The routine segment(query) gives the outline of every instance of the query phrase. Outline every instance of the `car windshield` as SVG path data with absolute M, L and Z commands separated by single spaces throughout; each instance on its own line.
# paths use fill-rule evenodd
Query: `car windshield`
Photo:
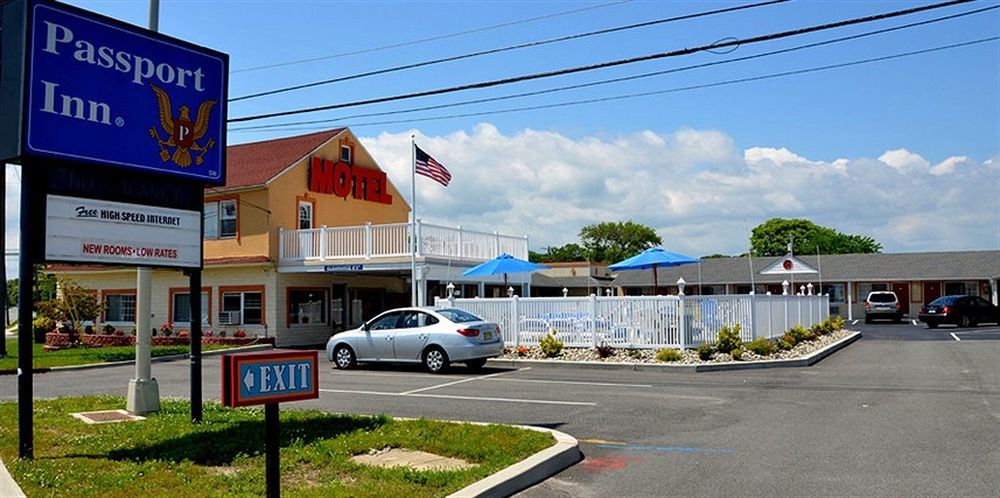
M 436 311 L 449 320 L 455 323 L 482 321 L 482 319 L 466 311 L 458 309 L 441 309 Z
M 896 295 L 889 293 L 873 293 L 868 298 L 869 302 L 881 303 L 892 302 L 896 301 Z
M 941 306 L 948 305 L 953 305 L 957 301 L 958 297 L 956 296 L 946 296 L 937 298 L 929 304 L 934 305 Z

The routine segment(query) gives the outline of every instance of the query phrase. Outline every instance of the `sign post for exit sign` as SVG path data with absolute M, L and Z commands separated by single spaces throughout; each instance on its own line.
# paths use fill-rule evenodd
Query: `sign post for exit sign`
M 277 498 L 280 494 L 280 482 L 279 439 L 280 431 L 278 403 L 318 398 L 318 353 L 314 351 L 283 351 L 222 355 L 222 401 L 225 406 L 234 407 L 265 404 L 266 489 L 268 498 Z

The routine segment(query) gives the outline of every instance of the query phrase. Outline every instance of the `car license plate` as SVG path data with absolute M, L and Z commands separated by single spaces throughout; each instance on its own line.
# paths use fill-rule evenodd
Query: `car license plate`
M 489 341 L 493 339 L 493 332 L 491 331 L 485 331 L 483 336 L 484 338 L 484 340 Z
M 928 310 L 928 313 L 931 314 L 935 314 L 936 312 L 936 310 Z

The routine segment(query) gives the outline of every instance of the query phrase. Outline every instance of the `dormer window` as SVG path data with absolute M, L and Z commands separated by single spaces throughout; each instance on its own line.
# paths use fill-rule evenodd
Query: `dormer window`
M 340 159 L 343 163 L 352 164 L 352 154 L 351 147 L 347 145 L 341 145 L 340 152 Z

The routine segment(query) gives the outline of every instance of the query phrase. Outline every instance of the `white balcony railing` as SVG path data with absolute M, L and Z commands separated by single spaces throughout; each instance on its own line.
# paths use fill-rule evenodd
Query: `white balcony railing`
M 406 223 L 341 227 L 324 227 L 313 229 L 279 230 L 279 259 L 283 263 L 387 258 L 409 256 L 410 224 Z M 426 223 L 418 220 L 416 226 L 417 256 L 485 261 L 505 252 L 521 259 L 528 259 L 528 238 L 467 230 L 462 228 Z

